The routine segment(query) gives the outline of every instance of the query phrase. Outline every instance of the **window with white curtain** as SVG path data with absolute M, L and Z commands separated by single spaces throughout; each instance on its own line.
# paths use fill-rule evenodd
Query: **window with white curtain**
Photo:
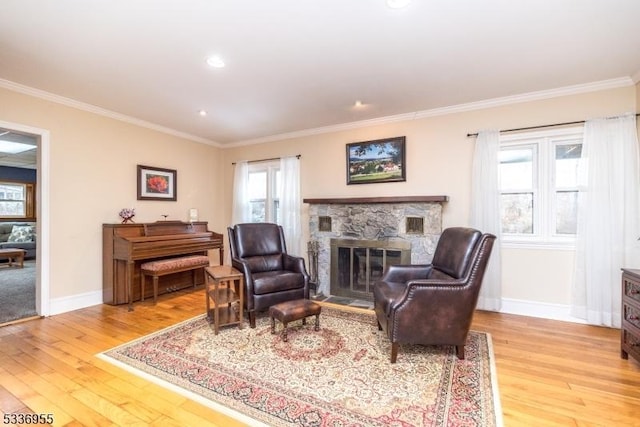
M 582 128 L 525 133 L 501 136 L 501 144 L 499 159 L 501 225 L 503 241 L 514 243 L 549 244 L 570 245 L 574 243 L 577 226 L 578 165 L 582 150 Z
M 251 222 L 266 222 L 279 223 L 280 213 L 280 205 L 278 195 L 278 189 L 280 177 L 280 161 L 258 162 L 249 164 L 249 194 L 251 210 Z

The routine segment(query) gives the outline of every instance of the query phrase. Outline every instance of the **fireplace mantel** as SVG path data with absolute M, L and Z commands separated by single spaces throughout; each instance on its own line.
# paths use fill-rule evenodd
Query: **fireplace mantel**
M 303 199 L 303 203 L 314 204 L 364 204 L 387 203 L 409 203 L 422 202 L 437 203 L 448 202 L 449 198 L 450 197 L 442 195 L 440 196 L 408 196 L 386 197 L 371 197 L 349 198 L 307 198 Z

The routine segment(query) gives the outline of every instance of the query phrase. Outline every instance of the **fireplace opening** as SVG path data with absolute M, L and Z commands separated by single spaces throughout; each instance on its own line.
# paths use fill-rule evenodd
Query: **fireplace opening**
M 331 276 L 330 287 L 331 295 L 362 299 L 371 301 L 373 297 L 373 288 L 375 281 L 381 277 L 386 267 L 390 265 L 409 264 L 411 260 L 411 243 L 404 241 L 387 241 L 352 239 L 331 239 L 331 251 L 330 272 Z

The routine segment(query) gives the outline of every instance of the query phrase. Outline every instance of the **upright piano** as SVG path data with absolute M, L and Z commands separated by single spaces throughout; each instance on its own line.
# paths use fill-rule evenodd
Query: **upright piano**
M 185 255 L 207 255 L 209 250 L 219 249 L 219 263 L 223 264 L 223 238 L 221 234 L 209 231 L 207 222 L 158 221 L 154 223 L 103 224 L 103 302 L 112 305 L 128 303 L 127 283 L 131 283 L 132 301 L 140 300 L 140 266 L 143 262 Z M 191 272 L 161 276 L 158 289 L 159 294 L 193 285 Z M 204 272 L 199 270 L 196 275 L 196 283 L 204 283 Z

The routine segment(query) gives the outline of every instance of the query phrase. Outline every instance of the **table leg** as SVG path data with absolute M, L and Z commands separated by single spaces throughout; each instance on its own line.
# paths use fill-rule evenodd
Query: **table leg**
M 208 274 L 209 273 L 205 274 L 205 290 L 206 310 L 206 314 L 208 322 L 211 323 L 210 301 L 209 299 L 210 297 L 209 292 L 210 282 L 210 278 Z
M 214 302 L 214 335 L 217 335 L 219 331 L 219 303 L 217 299 L 219 294 L 219 285 L 220 281 L 218 279 L 214 279 L 214 294 L 216 299 Z
M 238 285 L 239 305 L 238 309 L 239 323 L 239 329 L 243 329 L 243 317 L 244 295 L 244 280 L 245 279 L 241 278 L 237 280 Z

